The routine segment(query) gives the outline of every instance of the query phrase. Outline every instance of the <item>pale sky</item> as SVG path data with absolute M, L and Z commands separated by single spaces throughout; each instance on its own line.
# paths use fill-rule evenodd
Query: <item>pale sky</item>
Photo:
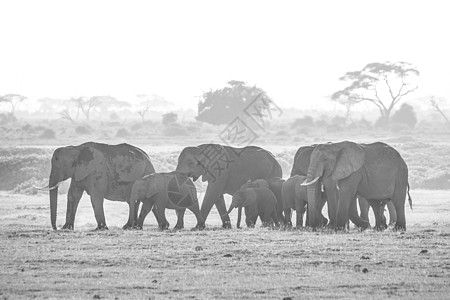
M 450 11 L 447 1 L 197 1 L 34 1 L 1 0 L 0 5 L 0 94 L 19 93 L 31 98 L 109 95 L 128 101 L 138 94 L 157 94 L 180 106 L 196 108 L 199 96 L 210 89 L 222 88 L 228 80 L 241 80 L 264 89 L 277 104 L 286 107 L 313 107 L 339 88 L 338 78 L 347 72 L 362 69 L 367 63 L 402 60 L 414 64 L 421 71 L 419 88 L 411 97 L 435 94 L 450 99 L 450 37 Z

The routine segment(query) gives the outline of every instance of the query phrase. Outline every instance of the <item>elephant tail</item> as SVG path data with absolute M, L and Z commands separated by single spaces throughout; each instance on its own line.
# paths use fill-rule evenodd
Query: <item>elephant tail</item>
M 409 205 L 411 210 L 413 210 L 412 203 L 412 199 L 409 192 L 410 192 L 410 186 L 408 181 L 407 188 L 408 199 Z

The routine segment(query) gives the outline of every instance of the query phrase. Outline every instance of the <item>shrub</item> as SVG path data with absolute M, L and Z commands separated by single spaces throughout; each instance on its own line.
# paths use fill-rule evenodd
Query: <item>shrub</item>
M 391 117 L 391 121 L 394 123 L 406 125 L 412 128 L 416 125 L 417 121 L 416 113 L 415 112 L 412 106 L 405 103 L 403 103 L 399 110 L 395 112 L 393 116 Z
M 91 133 L 91 130 L 88 126 L 80 125 L 75 128 L 75 131 L 77 134 L 86 135 Z
M 178 115 L 176 113 L 170 112 L 169 113 L 163 114 L 162 117 L 162 124 L 167 126 L 167 125 L 171 124 L 176 123 L 177 119 L 178 119 Z
M 11 123 L 17 121 L 17 118 L 11 113 L 4 113 L 0 114 L 0 124 L 4 124 Z
M 56 135 L 53 129 L 50 129 L 48 128 L 44 130 L 39 136 L 39 138 L 46 139 L 55 139 L 56 137 Z
M 177 123 L 172 123 L 174 124 L 170 124 L 164 128 L 163 133 L 166 136 L 188 136 L 189 134 L 187 130 L 181 125 Z
M 116 137 L 123 138 L 128 137 L 130 136 L 130 132 L 125 128 L 121 128 L 119 129 L 118 129 L 116 133 Z

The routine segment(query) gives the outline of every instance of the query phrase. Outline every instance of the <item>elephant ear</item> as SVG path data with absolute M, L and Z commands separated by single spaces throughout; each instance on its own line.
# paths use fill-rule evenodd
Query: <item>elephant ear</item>
M 103 154 L 99 151 L 93 148 L 89 147 L 83 147 L 80 152 L 77 162 L 74 176 L 76 181 L 80 181 L 87 177 L 90 174 L 95 171 L 101 170 L 104 165 L 104 158 Z
M 242 204 L 243 207 L 246 207 L 254 204 L 255 202 L 256 204 L 256 193 L 254 189 L 246 189 L 244 193 L 244 200 Z
M 338 153 L 334 170 L 333 170 L 331 175 L 332 179 L 336 181 L 347 177 L 358 170 L 363 166 L 365 157 L 365 153 L 362 147 L 356 144 L 352 143 L 346 143 Z

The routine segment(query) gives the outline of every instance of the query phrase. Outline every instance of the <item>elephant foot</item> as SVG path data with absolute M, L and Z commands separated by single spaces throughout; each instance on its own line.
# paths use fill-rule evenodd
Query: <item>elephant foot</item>
M 64 224 L 62 228 L 60 229 L 67 230 L 74 230 L 74 228 L 73 224 L 66 224 L 68 223 Z M 55 229 L 56 231 L 56 228 Z
M 168 224 L 163 224 L 159 225 L 159 229 L 160 231 L 164 231 L 169 230 L 169 224 L 167 223 Z
M 231 223 L 231 221 L 227 220 L 225 221 L 223 221 L 223 223 L 222 228 L 225 229 L 230 229 L 232 228 Z
M 104 226 L 99 226 L 94 230 L 97 231 L 109 230 L 109 229 L 106 225 L 102 225 Z
M 406 225 L 401 225 L 397 224 L 395 225 L 393 230 L 396 231 L 406 231 Z
M 182 230 L 184 227 L 184 225 L 181 225 L 177 224 L 174 228 L 174 230 Z
M 193 229 L 192 227 L 191 231 L 199 231 L 205 229 L 205 224 L 203 223 L 201 224 L 197 223 L 197 224 Z
M 136 223 L 135 225 L 131 225 L 128 223 L 126 224 L 121 228 L 124 230 L 128 230 L 135 229 L 136 227 Z
M 383 225 L 379 226 L 375 226 L 374 229 L 376 231 L 385 231 L 383 230 L 387 229 L 387 226 Z

